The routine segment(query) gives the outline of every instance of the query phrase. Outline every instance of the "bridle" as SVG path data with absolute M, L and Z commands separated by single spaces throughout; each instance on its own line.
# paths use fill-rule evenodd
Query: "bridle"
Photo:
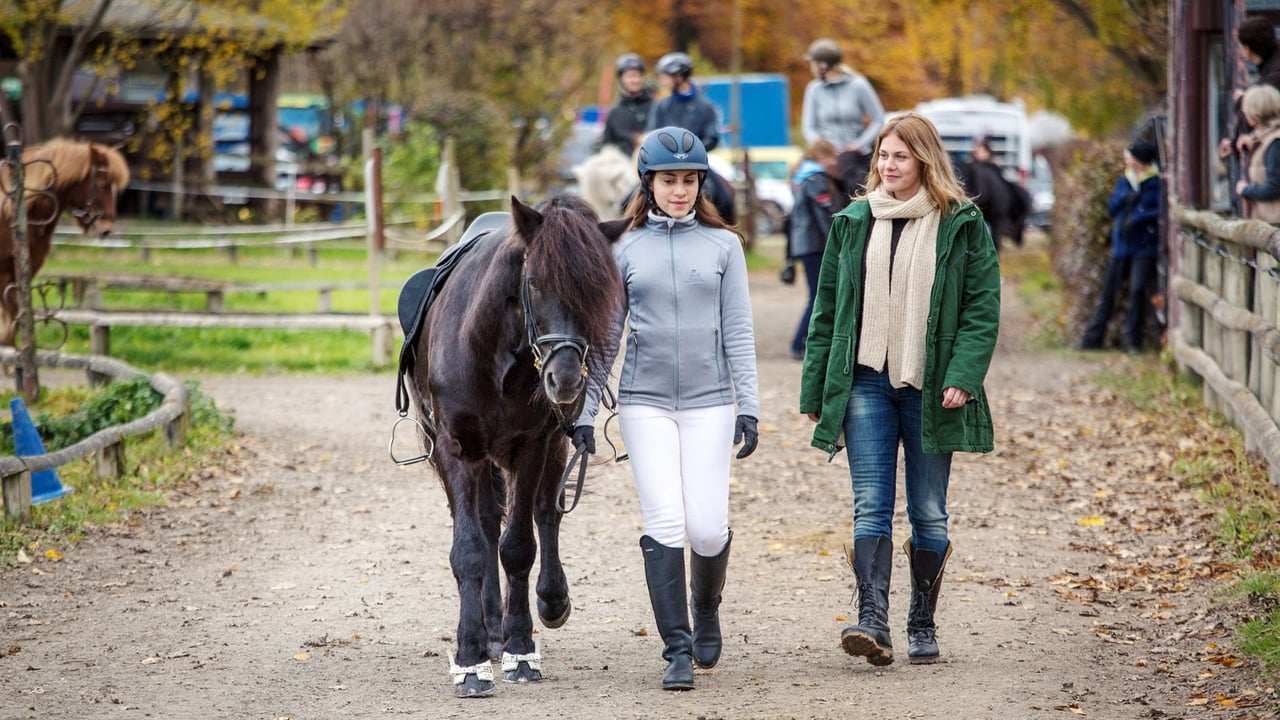
M 546 364 L 556 352 L 570 347 L 578 353 L 582 376 L 586 377 L 588 373 L 586 358 L 589 350 L 589 343 L 581 336 L 551 333 L 540 334 L 533 314 L 529 277 L 522 277 L 521 294 L 521 302 L 528 341 L 534 356 L 534 368 L 538 370 L 540 379 L 544 376 Z M 551 345 L 550 350 L 543 350 L 546 345 Z M 555 405 L 559 415 L 559 406 Z M 565 419 L 561 416 L 562 424 Z
M 539 381 L 544 382 L 547 364 L 555 353 L 566 348 L 574 349 L 578 354 L 582 377 L 588 377 L 587 355 L 589 351 L 589 345 L 585 338 L 580 336 L 552 333 L 540 334 L 533 312 L 529 277 L 525 274 L 521 283 L 521 302 L 528 341 L 534 357 L 534 367 L 539 372 Z M 585 447 L 578 447 L 570 458 L 561 477 L 557 493 L 556 508 L 561 514 L 566 514 L 576 508 L 585 484 L 585 477 L 588 459 Z M 553 401 L 552 407 L 562 429 L 568 434 L 572 434 L 574 418 L 566 418 L 561 406 Z M 577 479 L 572 501 L 567 507 L 565 503 L 569 481 L 577 465 Z M 544 350 L 549 344 L 550 350 Z
M 81 208 L 69 208 L 70 214 L 85 228 L 90 228 L 105 215 L 102 204 L 99 200 L 99 195 L 101 191 L 99 177 L 108 174 L 108 167 L 99 164 L 93 166 L 87 178 L 90 182 L 91 189 L 85 206 Z

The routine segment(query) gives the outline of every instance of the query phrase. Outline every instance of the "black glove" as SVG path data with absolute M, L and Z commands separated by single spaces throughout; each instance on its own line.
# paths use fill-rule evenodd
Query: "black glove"
M 780 281 L 784 284 L 790 285 L 795 283 L 796 279 L 796 271 L 795 264 L 789 260 L 780 273 Z
M 737 415 L 733 444 L 743 443 L 743 446 L 736 456 L 739 460 L 745 458 L 755 452 L 758 442 L 757 418 L 746 415 Z
M 594 427 L 590 425 L 581 425 L 575 427 L 571 433 L 572 443 L 576 451 L 585 446 L 587 454 L 595 454 L 596 450 L 594 435 Z

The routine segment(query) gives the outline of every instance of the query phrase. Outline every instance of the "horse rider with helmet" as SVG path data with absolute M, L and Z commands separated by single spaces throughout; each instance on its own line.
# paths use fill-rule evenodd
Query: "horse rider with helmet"
M 634 53 L 626 53 L 618 57 L 615 63 L 615 73 L 622 92 L 618 102 L 609 110 L 600 144 L 616 146 L 625 156 L 630 157 L 643 136 L 653 103 L 653 91 L 645 82 L 645 64 L 642 58 Z
M 702 187 L 709 167 L 707 153 L 692 130 L 666 126 L 647 135 L 637 154 L 636 170 L 642 185 L 626 211 L 630 229 L 613 246 L 626 298 L 615 324 L 618 339 L 599 351 L 612 363 L 625 325 L 628 329 L 617 394 L 619 426 L 628 452 L 644 526 L 640 544 L 651 605 L 667 665 L 662 678 L 663 690 L 692 690 L 695 666 L 712 669 L 719 662 L 723 643 L 719 613 L 732 540 L 729 522 L 730 467 L 734 444 L 743 444 L 735 458 L 747 458 L 758 445 L 759 400 L 754 333 L 746 263 L 740 235 L 712 210 Z M 575 447 L 594 451 L 594 428 L 601 387 L 590 387 L 572 436 Z
M 822 138 L 830 142 L 840 151 L 838 172 L 844 192 L 851 196 L 858 193 L 858 188 L 865 182 L 872 161 L 871 154 L 885 119 L 885 111 L 876 91 L 868 80 L 844 63 L 841 46 L 830 38 L 821 38 L 812 42 L 806 54 L 813 78 L 806 86 L 802 102 L 801 129 L 807 147 Z
M 714 150 L 718 144 L 717 113 L 714 105 L 702 95 L 690 80 L 694 66 L 691 58 L 683 52 L 671 52 L 661 57 L 655 67 L 663 85 L 671 94 L 655 103 L 650 113 L 646 127 L 650 130 L 670 126 L 688 129 L 698 137 L 707 151 Z

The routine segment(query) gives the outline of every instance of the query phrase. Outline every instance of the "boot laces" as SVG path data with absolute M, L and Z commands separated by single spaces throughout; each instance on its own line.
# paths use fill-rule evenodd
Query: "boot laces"
M 909 606 L 908 619 L 908 627 L 912 634 L 921 631 L 932 631 L 935 627 L 931 605 L 930 591 L 926 587 L 913 590 Z

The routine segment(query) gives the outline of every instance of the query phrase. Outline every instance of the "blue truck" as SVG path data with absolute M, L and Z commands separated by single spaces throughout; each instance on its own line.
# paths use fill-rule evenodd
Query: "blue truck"
M 740 101 L 740 116 L 736 121 L 732 114 L 732 94 L 735 81 L 735 76 L 711 76 L 700 78 L 695 77 L 695 82 L 717 109 L 721 128 L 721 146 L 726 147 L 737 145 L 748 148 L 786 146 L 791 145 L 789 84 L 786 75 L 761 73 L 736 75 Z

